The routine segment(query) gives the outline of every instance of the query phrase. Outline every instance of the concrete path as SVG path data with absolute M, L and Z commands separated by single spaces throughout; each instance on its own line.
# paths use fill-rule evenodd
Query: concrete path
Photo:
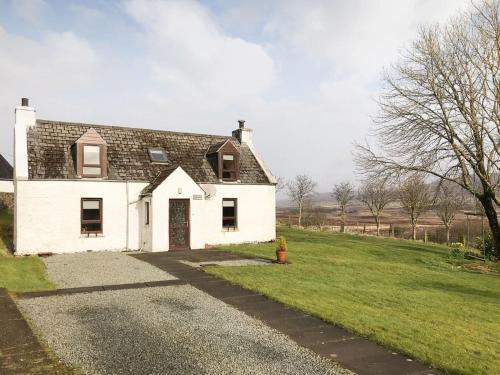
M 37 374 L 41 375 L 50 374 L 73 374 L 72 370 L 54 358 L 44 349 L 19 311 L 16 305 L 5 290 L 0 288 L 0 374 L 5 375 L 24 374 L 22 375 Z

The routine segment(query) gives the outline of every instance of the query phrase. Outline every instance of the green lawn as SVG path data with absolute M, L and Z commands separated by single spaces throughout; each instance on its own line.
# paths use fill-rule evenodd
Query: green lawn
M 5 288 L 11 291 L 18 292 L 53 289 L 54 286 L 47 278 L 43 261 L 39 258 L 35 256 L 19 257 L 12 256 L 7 249 L 7 244 L 11 242 L 12 238 L 12 215 L 5 210 L 0 210 L 0 288 Z
M 208 267 L 207 271 L 323 319 L 337 324 L 406 354 L 457 374 L 500 374 L 500 275 L 467 272 L 461 266 L 465 261 L 450 260 L 446 247 L 391 239 L 315 232 L 283 228 L 278 228 L 278 233 L 287 237 L 289 244 L 289 266 Z M 226 250 L 263 257 L 274 257 L 274 243 L 222 247 Z

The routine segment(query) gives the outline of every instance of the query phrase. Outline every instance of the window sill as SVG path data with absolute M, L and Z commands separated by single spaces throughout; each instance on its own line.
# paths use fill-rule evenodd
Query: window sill
M 103 233 L 81 233 L 80 236 L 80 238 L 95 238 L 104 237 Z
M 223 227 L 222 232 L 237 232 L 240 230 L 237 228 L 232 228 L 226 227 L 228 228 L 224 228 Z

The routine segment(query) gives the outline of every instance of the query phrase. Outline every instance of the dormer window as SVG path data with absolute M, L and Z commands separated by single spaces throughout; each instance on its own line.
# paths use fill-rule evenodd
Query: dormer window
M 222 181 L 239 181 L 239 171 L 240 167 L 239 163 L 240 157 L 239 151 L 230 140 L 227 140 L 213 145 L 207 150 L 207 158 L 218 178 Z
M 101 146 L 97 145 L 83 145 L 83 155 L 82 176 L 87 177 L 101 177 L 102 173 L 101 162 Z
M 230 181 L 234 181 L 237 179 L 236 162 L 236 155 L 232 154 L 222 154 L 222 179 L 225 180 Z
M 148 151 L 151 162 L 158 163 L 168 163 L 168 157 L 164 149 L 160 148 L 150 148 Z
M 107 144 L 93 128 L 91 128 L 81 137 L 76 142 L 76 162 L 77 176 L 85 178 L 101 178 L 107 176 Z

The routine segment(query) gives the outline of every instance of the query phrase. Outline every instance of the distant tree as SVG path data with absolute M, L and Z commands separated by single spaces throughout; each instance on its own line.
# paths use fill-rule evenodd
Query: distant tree
M 448 183 L 444 182 L 439 187 L 436 196 L 435 211 L 445 227 L 446 233 L 446 243 L 450 245 L 450 229 L 457 213 L 463 207 L 463 200 L 462 196 L 456 187 Z
M 388 204 L 394 199 L 394 195 L 392 189 L 389 188 L 387 184 L 387 180 L 382 178 L 369 178 L 363 182 L 359 190 L 358 195 L 359 199 L 368 207 L 376 223 L 376 233 L 378 237 L 380 233 L 380 218 L 383 211 Z
M 280 192 L 284 190 L 286 187 L 286 183 L 285 179 L 281 176 L 276 176 L 276 184 L 275 189 L 276 187 L 276 192 Z
M 398 190 L 399 200 L 404 211 L 409 215 L 412 228 L 412 236 L 413 240 L 416 240 L 416 232 L 418 221 L 422 213 L 428 210 L 432 204 L 432 194 L 430 188 L 425 182 L 423 177 L 419 175 L 413 175 L 406 178 L 399 186 Z
M 423 173 L 458 185 L 472 194 L 483 206 L 491 231 L 496 250 L 500 254 L 500 225 L 497 211 L 500 207 L 500 7 L 499 0 L 474 0 L 470 9 L 443 26 L 433 25 L 422 27 L 417 38 L 401 56 L 400 60 L 388 69 L 384 75 L 382 92 L 379 102 L 379 114 L 375 119 L 375 128 L 372 133 L 378 138 L 376 147 L 358 145 L 357 163 L 364 172 L 377 175 L 388 174 L 398 177 L 415 173 Z
M 310 177 L 306 175 L 298 175 L 292 180 L 286 184 L 287 188 L 287 193 L 291 200 L 296 203 L 298 210 L 298 225 L 301 226 L 302 222 L 302 214 L 305 201 L 308 198 L 312 195 L 317 184 Z
M 349 203 L 353 200 L 355 196 L 354 192 L 354 188 L 350 182 L 342 182 L 334 186 L 332 197 L 333 196 L 335 198 L 339 206 L 341 213 L 341 220 L 342 222 L 341 231 L 345 233 L 345 228 L 347 213 L 347 207 Z

